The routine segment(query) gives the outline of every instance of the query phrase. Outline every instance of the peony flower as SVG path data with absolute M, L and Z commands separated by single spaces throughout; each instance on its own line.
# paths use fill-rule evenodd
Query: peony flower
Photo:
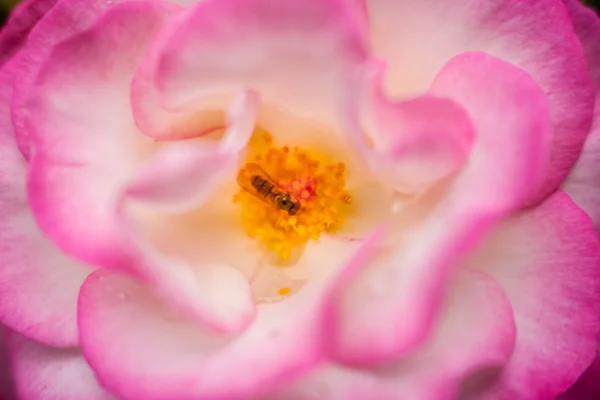
M 7 341 L 16 396 L 21 399 L 302 399 L 506 399 L 553 399 L 571 387 L 595 359 L 600 322 L 600 265 L 598 173 L 599 103 L 593 108 L 600 83 L 599 19 L 575 0 L 406 1 L 402 0 L 138 0 L 30 0 L 18 7 L 1 34 L 0 105 L 0 321 L 10 330 Z

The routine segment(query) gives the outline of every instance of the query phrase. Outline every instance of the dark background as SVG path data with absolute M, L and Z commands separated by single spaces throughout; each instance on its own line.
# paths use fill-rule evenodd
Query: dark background
M 0 26 L 2 26 L 7 18 L 9 14 L 11 9 L 17 4 L 18 4 L 19 0 L 0 0 Z M 585 3 L 593 7 L 600 13 L 600 0 L 581 0 Z M 526 1 L 536 1 L 534 0 L 523 0 Z M 485 1 L 487 0 L 480 0 Z

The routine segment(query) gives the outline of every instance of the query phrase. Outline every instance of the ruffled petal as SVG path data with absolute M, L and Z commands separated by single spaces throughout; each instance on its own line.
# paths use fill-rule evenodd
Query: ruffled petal
M 362 154 L 372 171 L 384 180 L 385 184 L 403 193 L 419 193 L 426 190 L 435 183 L 457 172 L 467 158 L 475 140 L 474 128 L 466 111 L 458 104 L 449 99 L 428 95 L 418 97 L 410 100 L 393 102 L 387 99 L 380 88 L 385 66 L 380 63 L 374 63 L 365 83 L 365 99 L 363 103 L 354 102 L 354 106 L 361 106 L 369 131 L 368 137 L 350 128 L 348 132 L 356 147 Z M 355 109 L 352 114 L 359 116 L 361 109 Z
M 37 23 L 55 4 L 58 0 L 26 0 L 17 5 L 12 11 L 10 17 L 6 22 L 0 31 L 0 66 L 6 63 L 25 43 L 30 32 Z
M 571 22 L 560 0 L 523 1 L 519 0 L 491 0 L 483 2 L 476 0 L 461 1 L 459 5 L 451 1 L 441 0 L 428 0 L 417 4 L 409 0 L 367 0 L 373 49 L 376 54 L 388 62 L 387 90 L 396 95 L 414 94 L 426 90 L 442 66 L 453 57 L 465 51 L 482 51 L 507 61 L 528 72 L 548 96 L 553 132 L 550 169 L 546 172 L 546 181 L 532 201 L 539 201 L 553 191 L 563 180 L 577 159 L 591 125 L 594 97 L 594 93 L 580 43 L 573 31 Z
M 412 356 L 387 366 L 368 371 L 346 368 L 332 364 L 316 370 L 285 388 L 270 395 L 267 399 L 306 400 L 312 399 L 345 400 L 362 400 L 370 398 L 381 400 L 413 399 L 444 400 L 456 398 L 464 380 L 474 374 L 499 370 L 509 358 L 514 347 L 515 327 L 510 304 L 501 286 L 485 274 L 477 271 L 465 269 L 461 271 L 454 280 L 432 337 L 426 341 L 421 349 Z
M 135 128 L 128 105 L 130 83 L 134 68 L 142 54 L 145 46 L 173 6 L 164 3 L 143 1 L 119 4 L 108 10 L 93 27 L 56 46 L 39 74 L 28 89 L 26 108 L 20 111 L 37 116 L 30 128 L 35 155 L 30 161 L 28 184 L 30 202 L 42 229 L 64 250 L 90 262 L 102 265 L 109 261 L 102 257 L 118 262 L 119 254 L 111 249 L 118 246 L 115 230 L 114 213 L 119 193 L 143 163 L 146 155 L 154 149 L 154 143 L 145 139 Z
M 146 1 L 120 4 L 108 10 L 92 28 L 58 45 L 42 69 L 28 103 L 30 110 L 40 119 L 31 136 L 35 156 L 31 158 L 28 184 L 30 202 L 41 227 L 63 250 L 92 264 L 109 268 L 125 270 L 138 276 L 174 302 L 221 330 L 241 330 L 251 321 L 254 311 L 247 283 L 238 272 L 224 265 L 214 265 L 206 276 L 200 277 L 185 264 L 175 259 L 167 259 L 145 243 L 138 233 L 130 211 L 134 200 L 173 209 L 189 206 L 189 199 L 199 200 L 204 199 L 215 185 L 214 179 L 229 172 L 234 182 L 235 174 L 232 169 L 253 128 L 257 99 L 253 93 L 242 94 L 231 106 L 230 123 L 214 154 L 196 146 L 165 146 L 152 155 L 156 148 L 155 142 L 141 135 L 135 126 L 128 108 L 129 83 L 144 49 L 164 20 L 180 9 L 166 3 Z M 233 302 L 220 303 L 211 287 L 217 282 L 229 282 L 240 295 L 229 297 Z
M 559 191 L 547 199 L 539 206 L 507 220 L 497 228 L 470 262 L 482 269 L 496 279 L 506 291 L 514 310 L 517 329 L 517 340 L 515 350 L 505 369 L 499 388 L 490 398 L 511 398 L 529 400 L 544 398 L 554 398 L 571 386 L 596 357 L 597 339 L 600 328 L 600 241 L 587 215 L 574 204 L 565 193 Z
M 59 349 L 45 346 L 13 333 L 10 337 L 10 349 L 16 390 L 20 400 L 114 400 L 116 398 L 100 387 L 92 371 L 78 349 Z
M 354 68 L 366 58 L 366 52 L 362 37 L 360 12 L 350 2 L 338 0 L 294 0 L 274 3 L 267 0 L 209 0 L 198 3 L 164 30 L 140 67 L 133 86 L 133 107 L 137 123 L 146 135 L 159 139 L 173 139 L 198 135 L 202 132 L 200 124 L 219 123 L 218 114 L 213 114 L 221 105 L 220 98 L 242 89 L 256 90 L 268 101 L 277 101 L 303 115 L 331 122 L 333 111 L 343 97 L 349 95 L 349 76 L 354 73 Z
M 572 17 L 575 29 L 583 45 L 588 62 L 596 87 L 596 99 L 594 123 L 588 136 L 581 154 L 576 164 L 561 187 L 591 218 L 596 228 L 600 232 L 600 100 L 600 39 L 600 17 L 593 11 L 583 6 L 578 0 L 563 0 Z
M 265 390 L 275 383 L 295 377 L 312 367 L 322 359 L 323 350 L 317 311 L 320 306 L 322 289 L 320 283 L 309 283 L 295 295 L 283 302 L 260 306 L 256 319 L 246 332 L 238 336 L 213 334 L 170 308 L 145 287 L 131 279 L 102 270 L 90 275 L 80 294 L 79 323 L 84 354 L 104 385 L 125 399 L 238 398 L 245 398 Z
M 166 208 L 172 211 L 187 211 L 192 209 L 202 202 L 220 186 L 225 179 L 236 175 L 238 166 L 238 156 L 248 142 L 253 131 L 258 109 L 259 98 L 257 94 L 250 92 L 241 92 L 231 106 L 228 127 L 223 138 L 219 143 L 211 142 L 200 142 L 194 143 L 184 142 L 170 147 L 165 151 L 160 152 L 127 188 L 126 195 L 135 200 L 145 202 L 161 208 Z
M 19 73 L 15 78 L 15 92 L 13 96 L 12 115 L 16 133 L 17 142 L 22 153 L 29 159 L 29 136 L 31 132 L 40 121 L 39 117 L 29 108 L 30 95 L 42 68 L 47 59 L 55 49 L 57 44 L 89 28 L 104 11 L 109 7 L 126 0 L 62 0 L 52 7 L 32 30 L 29 36 L 24 50 L 21 54 Z
M 0 188 L 0 253 L 0 321 L 15 331 L 34 339 L 55 346 L 76 346 L 78 342 L 76 319 L 76 307 L 79 288 L 91 269 L 65 256 L 42 235 L 32 215 L 27 200 L 25 188 L 26 164 L 15 143 L 8 105 L 10 101 L 13 79 L 18 71 L 18 65 L 14 60 L 4 66 L 0 72 Z
M 346 284 L 333 289 L 332 297 L 334 312 L 326 318 L 334 318 L 332 352 L 335 357 L 347 363 L 363 363 L 396 356 L 414 349 L 425 339 L 444 292 L 449 274 L 463 254 L 474 246 L 497 221 L 520 206 L 541 181 L 547 156 L 548 138 L 548 114 L 545 96 L 527 74 L 507 63 L 482 53 L 465 53 L 449 62 L 436 78 L 430 91 L 435 95 L 453 99 L 467 110 L 477 130 L 478 138 L 468 160 L 461 171 L 448 185 L 442 197 L 424 217 L 422 221 L 391 240 L 388 246 L 373 252 L 377 259 L 362 263 Z

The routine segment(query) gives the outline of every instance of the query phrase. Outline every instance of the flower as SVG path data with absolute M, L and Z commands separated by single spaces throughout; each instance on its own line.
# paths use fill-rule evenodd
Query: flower
M 595 359 L 600 322 L 600 244 L 596 230 L 600 207 L 597 188 L 598 86 L 598 17 L 573 0 L 406 1 L 390 0 L 220 0 L 186 1 L 29 0 L 18 8 L 1 34 L 0 149 L 0 321 L 10 329 L 8 342 L 16 394 L 23 399 L 427 399 L 550 399 L 566 391 Z

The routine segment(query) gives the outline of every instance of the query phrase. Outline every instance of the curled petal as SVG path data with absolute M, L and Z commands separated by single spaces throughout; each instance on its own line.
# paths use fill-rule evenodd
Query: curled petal
M 448 185 L 443 196 L 424 217 L 421 223 L 408 230 L 389 246 L 373 252 L 376 259 L 367 258 L 348 281 L 332 290 L 334 313 L 332 353 L 337 359 L 354 364 L 374 362 L 382 358 L 392 358 L 412 350 L 424 340 L 437 313 L 450 273 L 464 253 L 477 244 L 482 236 L 500 219 L 522 205 L 542 179 L 547 152 L 548 136 L 548 116 L 545 96 L 527 74 L 509 64 L 482 53 L 468 53 L 457 57 L 447 64 L 436 78 L 431 90 L 434 94 L 454 99 L 467 110 L 477 130 L 478 139 L 464 167 Z
M 453 280 L 451 289 L 433 334 L 415 354 L 400 361 L 395 361 L 386 366 L 367 371 L 332 365 L 316 369 L 306 377 L 298 379 L 294 384 L 271 395 L 269 399 L 305 400 L 315 398 L 333 400 L 360 400 L 371 398 L 382 400 L 414 399 L 443 400 L 455 398 L 465 378 L 484 371 L 499 370 L 509 358 L 514 348 L 515 328 L 511 306 L 501 286 L 487 275 L 478 271 L 465 269 Z
M 28 185 L 30 202 L 41 227 L 63 250 L 90 263 L 108 268 L 125 270 L 136 275 L 205 320 L 213 321 L 217 330 L 242 330 L 254 314 L 247 283 L 227 267 L 220 266 L 204 279 L 199 279 L 185 263 L 164 258 L 142 240 L 132 226 L 127 201 L 136 200 L 173 209 L 190 205 L 184 203 L 190 199 L 203 200 L 214 184 L 213 176 L 221 176 L 235 164 L 252 128 L 257 100 L 254 94 L 244 94 L 232 104 L 230 125 L 217 153 L 213 155 L 195 147 L 165 147 L 146 165 L 144 161 L 155 149 L 157 144 L 139 134 L 128 108 L 129 83 L 144 49 L 165 20 L 180 9 L 170 4 L 152 1 L 121 3 L 111 8 L 88 30 L 58 45 L 44 65 L 29 94 L 28 107 L 40 120 L 31 136 L 35 156 L 31 158 Z M 228 280 L 243 295 L 230 297 L 236 302 L 220 305 L 210 290 L 213 281 Z
M 597 184 L 600 180 L 600 39 L 600 17 L 592 10 L 583 6 L 580 2 L 573 0 L 563 0 L 572 17 L 575 29 L 583 45 L 588 63 L 596 89 L 596 97 L 594 122 L 586 141 L 582 153 L 561 188 L 570 195 L 573 199 L 592 219 L 597 230 L 600 230 L 600 185 Z
M 362 106 L 367 109 L 366 120 L 370 122 L 369 137 L 371 144 L 361 135 L 356 134 L 353 129 L 348 130 L 357 147 L 362 153 L 370 167 L 381 177 L 385 179 L 386 184 L 401 192 L 407 193 L 422 192 L 438 181 L 456 172 L 467 159 L 475 138 L 474 128 L 468 115 L 462 107 L 450 99 L 427 95 L 405 101 L 391 102 L 382 94 L 381 85 L 384 64 L 374 63 L 366 82 L 366 95 Z M 355 115 L 359 116 L 359 110 L 355 110 Z
M 159 152 L 133 181 L 127 186 L 117 207 L 118 216 L 122 233 L 122 247 L 128 251 L 132 264 L 131 271 L 153 286 L 168 299 L 183 309 L 196 316 L 216 330 L 230 332 L 242 332 L 256 315 L 249 284 L 243 273 L 229 265 L 211 263 L 205 259 L 201 260 L 202 270 L 193 271 L 200 266 L 164 256 L 143 236 L 141 226 L 129 215 L 128 205 L 132 202 L 141 202 L 172 211 L 188 211 L 205 203 L 208 197 L 226 181 L 233 179 L 237 172 L 239 155 L 253 132 L 259 97 L 254 92 L 242 92 L 231 106 L 229 124 L 222 140 L 218 143 L 176 144 Z
M 205 200 L 226 178 L 235 176 L 238 166 L 238 155 L 248 142 L 253 131 L 259 102 L 258 95 L 251 92 L 241 92 L 230 108 L 230 116 L 224 138 L 219 143 L 207 142 L 190 143 L 186 142 L 167 147 L 166 151 L 159 151 L 149 164 L 126 189 L 126 195 L 138 201 L 149 202 L 158 207 L 165 207 L 172 211 L 182 211 L 192 209 Z
M 97 400 L 116 400 L 113 396 L 100 387 L 92 371 L 78 349 L 59 349 L 45 346 L 13 333 L 10 337 L 10 354 L 12 362 L 14 378 L 18 398 L 22 400 L 78 400 L 82 399 Z
M 109 1 L 105 0 L 65 0 L 57 2 L 47 13 L 32 30 L 28 37 L 26 45 L 20 56 L 19 74 L 15 77 L 15 91 L 12 104 L 12 117 L 15 128 L 17 142 L 22 153 L 29 159 L 29 136 L 40 120 L 38 115 L 32 111 L 29 104 L 31 91 L 35 89 L 37 80 L 45 62 L 55 49 L 57 44 L 89 28 L 108 7 L 121 2 L 122 0 Z
M 62 253 L 43 236 L 34 219 L 27 201 L 25 187 L 26 163 L 15 142 L 8 108 L 13 78 L 18 70 L 18 65 L 13 59 L 0 70 L 0 188 L 0 259 L 0 321 L 11 329 L 35 340 L 55 346 L 77 346 L 78 336 L 76 322 L 76 305 L 79 288 L 91 269 L 87 266 L 70 259 Z
M 468 51 L 482 51 L 511 63 L 528 72 L 548 97 L 553 132 L 550 165 L 539 191 L 530 201 L 540 201 L 561 183 L 577 159 L 591 125 L 594 100 L 594 92 L 580 43 L 573 31 L 571 21 L 560 0 L 523 1 L 519 0 L 466 0 L 457 5 L 453 2 L 438 0 L 426 0 L 417 4 L 409 0 L 366 0 L 374 52 L 388 63 L 389 74 L 386 78 L 386 90 L 395 95 L 413 94 L 426 90 L 445 63 L 460 53 Z
M 215 335 L 189 320 L 185 319 L 170 309 L 148 290 L 135 281 L 103 271 L 99 271 L 87 280 L 81 292 L 79 314 L 83 352 L 104 385 L 126 399 L 236 398 L 246 397 L 268 387 L 281 379 L 292 377 L 313 366 L 321 358 L 321 344 L 318 339 L 314 296 L 306 288 L 287 301 L 271 305 L 261 306 L 255 322 L 240 336 Z M 223 286 L 214 286 L 218 291 Z
M 164 30 L 141 66 L 134 82 L 133 106 L 137 122 L 146 135 L 157 138 L 178 138 L 200 133 L 197 124 L 211 119 L 210 114 L 193 115 L 211 106 L 209 100 L 216 95 L 226 95 L 245 89 L 258 91 L 269 101 L 280 101 L 297 112 L 328 120 L 347 89 L 348 78 L 355 67 L 367 57 L 362 36 L 359 12 L 349 2 L 337 0 L 294 0 L 274 3 L 267 0 L 209 0 L 199 2 Z
M 49 57 L 24 94 L 26 107 L 18 112 L 36 116 L 36 123 L 29 128 L 36 156 L 31 159 L 28 180 L 30 202 L 42 229 L 66 251 L 92 263 L 105 264 L 99 258 L 118 253 L 109 249 L 114 243 L 114 220 L 111 216 L 118 192 L 140 164 L 142 156 L 152 149 L 153 144 L 145 140 L 136 130 L 127 106 L 130 80 L 137 62 L 156 28 L 173 7 L 155 2 L 135 2 L 116 5 L 105 13 L 94 26 L 44 53 Z
M 548 106 L 545 96 L 530 76 L 510 64 L 483 53 L 473 52 L 460 55 L 451 60 L 435 78 L 429 93 L 454 99 L 467 110 L 477 130 L 477 141 L 464 171 L 457 178 L 451 190 L 457 195 L 465 196 L 463 207 L 473 206 L 483 212 L 504 214 L 519 208 L 542 184 L 548 164 L 550 134 Z
M 537 207 L 524 212 L 505 221 L 494 231 L 470 262 L 496 279 L 506 291 L 514 310 L 517 329 L 517 340 L 515 350 L 505 369 L 498 390 L 489 398 L 512 398 L 527 399 L 554 398 L 571 386 L 596 357 L 597 339 L 600 328 L 600 242 L 588 216 L 573 203 L 564 192 L 558 191 Z
M 125 399 L 140 399 L 157 400 L 191 398 L 248 398 L 268 390 L 275 384 L 290 380 L 306 372 L 322 361 L 325 352 L 322 331 L 330 326 L 319 318 L 319 312 L 322 308 L 327 285 L 345 275 L 348 267 L 340 262 L 331 267 L 330 276 L 307 282 L 303 288 L 285 301 L 271 304 L 263 304 L 258 307 L 256 318 L 244 333 L 224 335 L 211 332 L 163 302 L 147 287 L 132 279 L 102 269 L 89 276 L 80 293 L 78 318 L 82 341 L 82 348 L 86 358 L 104 385 Z M 378 240 L 381 231 L 377 230 L 365 241 L 367 247 Z M 220 282 L 213 287 L 216 291 L 225 289 Z

